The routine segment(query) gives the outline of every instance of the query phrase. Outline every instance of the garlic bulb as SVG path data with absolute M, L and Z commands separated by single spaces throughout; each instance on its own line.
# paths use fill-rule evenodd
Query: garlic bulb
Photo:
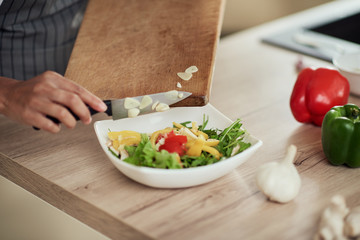
M 349 237 L 360 237 L 360 206 L 354 207 L 356 208 L 351 209 L 350 213 L 346 216 L 344 230 L 345 234 Z
M 343 240 L 348 239 L 344 235 L 344 217 L 348 214 L 349 210 L 346 205 L 345 198 L 340 195 L 333 196 L 329 205 L 322 213 L 320 221 L 318 230 L 313 239 L 316 240 Z
M 256 173 L 256 182 L 261 191 L 271 200 L 277 202 L 281 203 L 285 203 L 290 201 L 294 199 L 298 194 L 300 189 L 301 184 L 301 180 L 299 175 L 293 163 L 297 150 L 296 146 L 290 145 L 287 152 L 286 156 L 283 161 L 277 162 L 270 162 L 263 165 L 259 167 Z

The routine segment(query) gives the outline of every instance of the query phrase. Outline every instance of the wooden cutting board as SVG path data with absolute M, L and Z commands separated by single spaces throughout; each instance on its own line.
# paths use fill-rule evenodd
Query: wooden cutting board
M 208 103 L 214 66 L 216 48 L 220 34 L 224 4 L 224 0 L 129 0 L 125 1 L 113 0 L 100 1 L 96 0 L 90 0 L 73 50 L 65 76 L 70 79 L 80 84 L 103 99 L 109 99 L 129 97 L 173 90 L 188 91 L 194 93 L 191 97 L 181 102 L 181 106 L 200 106 Z M 178 72 L 183 72 L 189 67 L 194 65 L 199 69 L 188 82 L 176 76 Z M 182 89 L 177 87 L 178 81 L 182 85 Z

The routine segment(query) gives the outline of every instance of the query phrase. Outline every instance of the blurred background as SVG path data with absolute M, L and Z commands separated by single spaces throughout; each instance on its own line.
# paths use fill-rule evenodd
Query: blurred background
M 278 18 L 310 8 L 329 2 L 333 1 L 335 0 L 250 0 L 227 0 L 225 10 L 223 22 L 222 32 L 222 36 L 226 36 L 226 35 L 252 27 Z
M 104 240 L 108 238 L 99 233 L 59 210 L 53 207 L 42 200 L 0 176 L 0 239 L 5 240 L 43 240 L 41 239 L 62 240 L 74 239 L 81 240 Z M 275 19 L 319 5 L 336 0 L 250 0 L 227 0 L 226 5 L 221 36 L 223 37 L 235 32 L 241 31 Z

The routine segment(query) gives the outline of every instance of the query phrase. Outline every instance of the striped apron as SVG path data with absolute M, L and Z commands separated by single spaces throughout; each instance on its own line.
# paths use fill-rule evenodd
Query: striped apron
M 64 74 L 83 16 L 86 6 L 88 0 L 3 0 L 0 9 L 0 76 L 12 78 L 19 80 L 26 80 L 42 73 L 47 70 L 52 70 Z

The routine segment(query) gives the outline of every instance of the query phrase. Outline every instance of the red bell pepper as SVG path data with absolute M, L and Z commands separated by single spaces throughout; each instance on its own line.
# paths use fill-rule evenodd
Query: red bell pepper
M 186 151 L 185 144 L 187 141 L 187 137 L 183 135 L 177 135 L 172 131 L 170 132 L 165 134 L 161 134 L 158 138 L 156 142 L 157 142 L 162 138 L 164 138 L 164 144 L 160 145 L 159 150 L 165 150 L 169 152 L 170 153 L 178 153 L 180 157 L 181 156 L 184 155 L 185 151 Z
M 334 106 L 346 104 L 348 100 L 350 87 L 347 79 L 336 70 L 325 68 L 311 69 L 313 68 L 305 68 L 299 73 L 290 98 L 290 107 L 293 115 L 297 121 L 304 123 L 313 123 L 318 126 L 321 126 L 325 114 Z

